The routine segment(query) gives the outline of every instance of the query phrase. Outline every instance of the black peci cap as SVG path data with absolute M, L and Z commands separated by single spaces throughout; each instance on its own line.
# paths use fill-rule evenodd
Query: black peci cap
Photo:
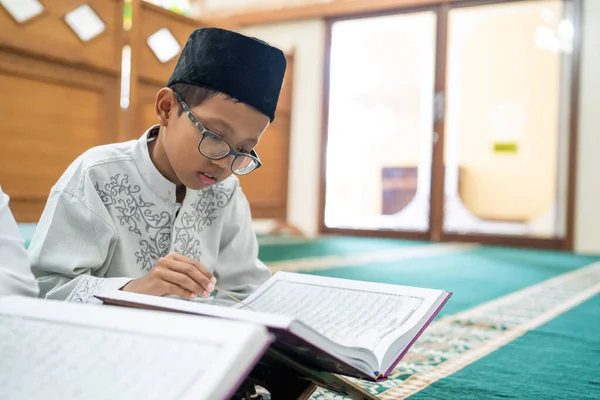
M 168 86 L 177 83 L 182 83 L 205 87 L 228 95 L 248 105 L 253 107 L 273 120 L 286 68 L 286 60 L 282 51 L 260 40 L 231 31 L 218 28 L 202 28 L 196 30 L 191 34 L 182 51 L 173 73 L 168 82 Z

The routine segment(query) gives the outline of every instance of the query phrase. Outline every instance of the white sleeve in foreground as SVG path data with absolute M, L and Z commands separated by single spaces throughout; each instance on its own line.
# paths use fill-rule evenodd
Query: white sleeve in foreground
M 37 296 L 39 290 L 36 282 L 34 276 L 31 271 L 29 260 L 26 253 L 24 241 L 19 232 L 18 226 L 12 213 L 9 207 L 9 197 L 4 193 L 0 186 L 0 296 L 7 295 L 12 295 Z

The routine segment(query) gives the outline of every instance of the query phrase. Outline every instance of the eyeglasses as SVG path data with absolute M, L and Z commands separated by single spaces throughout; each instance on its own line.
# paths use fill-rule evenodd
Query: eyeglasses
M 219 160 L 234 154 L 230 167 L 232 172 L 237 175 L 244 175 L 248 174 L 261 166 L 262 164 L 256 152 L 252 150 L 248 153 L 241 153 L 235 150 L 219 135 L 206 129 L 199 121 L 192 112 L 189 107 L 178 93 L 174 91 L 176 97 L 183 108 L 186 114 L 202 134 L 201 138 L 198 145 L 198 151 L 207 158 L 214 160 Z

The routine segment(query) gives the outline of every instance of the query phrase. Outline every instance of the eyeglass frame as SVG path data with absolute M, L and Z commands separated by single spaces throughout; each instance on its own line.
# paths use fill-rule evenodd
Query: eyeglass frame
M 179 102 L 182 106 L 186 115 L 191 120 L 202 135 L 201 139 L 199 141 L 197 148 L 200 154 L 212 160 L 221 160 L 233 154 L 234 156 L 230 165 L 230 169 L 233 174 L 241 176 L 247 175 L 254 171 L 262 166 L 262 162 L 256 152 L 253 148 L 249 153 L 241 153 L 233 149 L 233 147 L 221 136 L 207 129 L 192 112 L 188 105 L 183 99 L 180 94 L 173 90 L 173 92 Z M 200 150 L 200 146 L 207 136 L 214 137 L 224 142 L 229 148 L 229 153 L 217 158 L 208 156 Z M 257 162 L 257 166 L 246 174 L 239 174 L 234 171 L 233 166 L 236 159 L 242 156 L 249 157 Z

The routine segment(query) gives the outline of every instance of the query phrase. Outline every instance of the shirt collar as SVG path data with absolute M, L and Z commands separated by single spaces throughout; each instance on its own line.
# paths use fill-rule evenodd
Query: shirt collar
M 133 158 L 140 173 L 150 188 L 154 191 L 161 197 L 172 202 L 175 202 L 176 185 L 163 176 L 154 164 L 150 157 L 148 146 L 148 142 L 154 140 L 158 134 L 160 125 L 155 125 L 150 128 L 138 139 L 133 151 Z

